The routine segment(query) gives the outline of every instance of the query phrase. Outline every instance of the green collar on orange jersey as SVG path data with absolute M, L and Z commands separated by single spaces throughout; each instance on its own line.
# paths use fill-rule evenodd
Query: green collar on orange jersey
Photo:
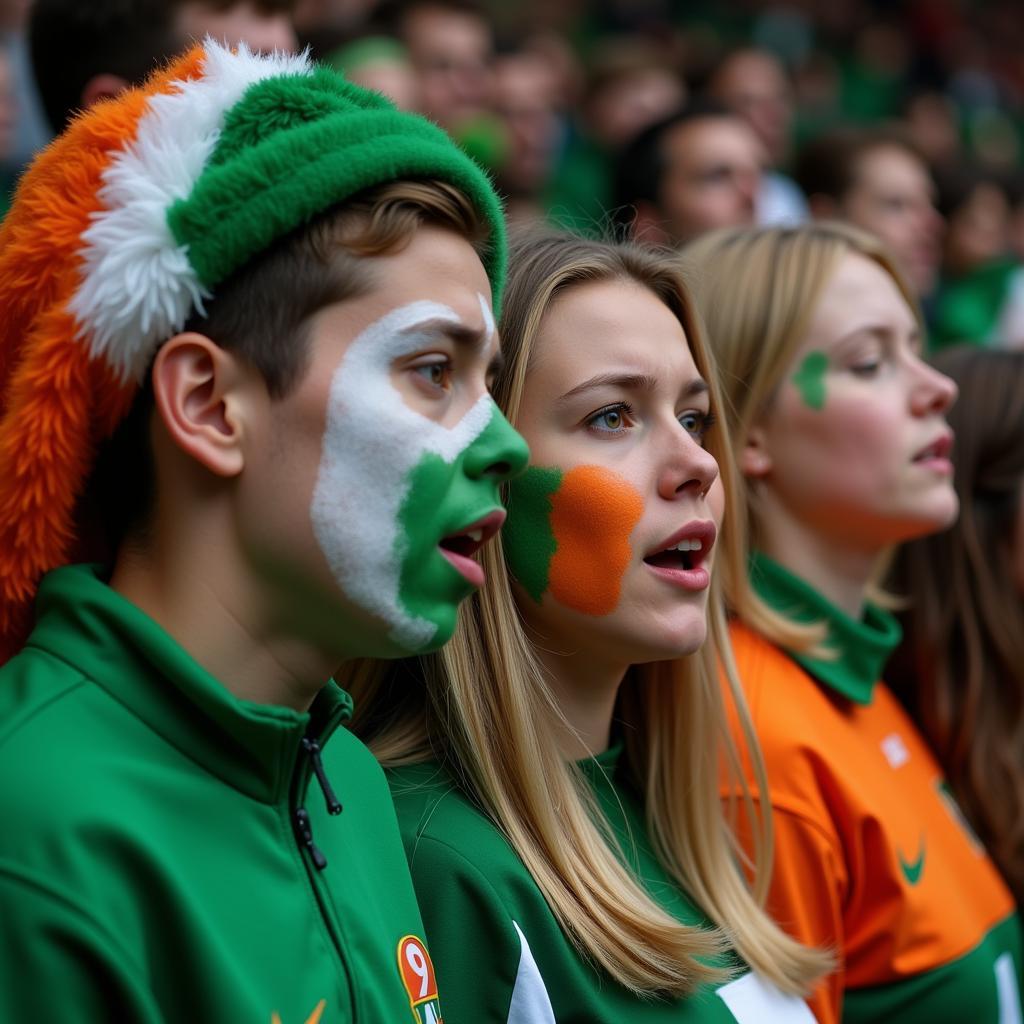
M 876 605 L 867 602 L 863 618 L 859 621 L 852 619 L 806 583 L 763 554 L 754 552 L 750 561 L 750 579 L 757 594 L 774 609 L 792 620 L 803 623 L 824 622 L 828 625 L 827 647 L 836 653 L 835 659 L 816 658 L 802 653 L 789 652 L 791 657 L 816 679 L 855 703 L 866 705 L 871 703 L 874 685 L 880 677 L 886 662 L 901 640 L 902 631 L 895 617 Z

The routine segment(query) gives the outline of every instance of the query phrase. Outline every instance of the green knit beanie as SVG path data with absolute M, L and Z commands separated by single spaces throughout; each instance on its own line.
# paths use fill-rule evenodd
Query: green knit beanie
M 367 188 L 398 180 L 432 178 L 450 183 L 467 197 L 492 230 L 484 261 L 492 286 L 495 311 L 499 310 L 506 268 L 506 232 L 501 204 L 486 174 L 440 128 L 419 115 L 398 110 L 384 97 L 350 83 L 335 71 L 311 64 L 306 56 L 259 56 L 242 47 L 235 53 L 207 39 L 198 58 L 199 71 L 150 96 L 134 133 L 111 158 L 99 196 L 102 207 L 83 236 L 83 281 L 70 305 L 97 355 L 101 351 L 127 377 L 138 379 L 159 343 L 179 329 L 229 275 L 288 232 Z

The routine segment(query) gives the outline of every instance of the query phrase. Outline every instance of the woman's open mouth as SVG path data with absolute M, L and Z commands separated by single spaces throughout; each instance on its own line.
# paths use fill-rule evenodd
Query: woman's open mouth
M 699 591 L 706 589 L 710 582 L 710 575 L 704 564 L 715 541 L 717 531 L 712 521 L 693 521 L 677 531 L 642 560 L 659 577 L 686 590 Z
M 953 445 L 953 436 L 951 432 L 945 432 L 929 445 L 917 453 L 912 460 L 913 464 L 924 466 L 943 475 L 953 475 L 953 465 L 951 457 Z
M 475 587 L 481 587 L 485 581 L 485 574 L 483 568 L 474 558 L 485 543 L 497 534 L 505 520 L 506 514 L 504 510 L 498 509 L 462 528 L 457 532 L 444 536 L 437 546 L 442 554 L 457 571 Z

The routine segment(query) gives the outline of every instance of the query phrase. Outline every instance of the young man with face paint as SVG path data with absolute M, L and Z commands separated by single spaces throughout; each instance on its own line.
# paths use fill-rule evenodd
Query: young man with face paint
M 759 908 L 733 858 L 718 793 L 717 768 L 724 722 L 715 676 L 716 650 L 726 628 L 713 567 L 739 554 L 722 506 L 730 483 L 719 478 L 717 456 L 729 470 L 727 440 L 713 427 L 717 396 L 698 325 L 674 261 L 631 247 L 544 236 L 523 239 L 514 254 L 503 332 L 507 363 L 496 383 L 496 399 L 527 436 L 535 463 L 511 485 L 503 554 L 493 546 L 483 555 L 488 578 L 452 643 L 441 655 L 413 664 L 364 666 L 352 672 L 360 713 L 355 725 L 388 766 L 400 822 L 449 1014 L 456 1021 L 591 1021 L 812 1022 L 799 993 L 827 967 L 828 958 L 788 940 Z
M 947 528 L 957 515 L 946 413 L 957 394 L 954 382 L 921 360 L 922 330 L 912 291 L 879 241 L 852 228 L 824 223 L 797 229 L 720 233 L 694 244 L 685 254 L 700 270 L 699 298 L 731 400 L 733 438 L 749 499 L 746 504 L 754 550 L 748 580 L 774 614 L 751 615 L 746 567 L 726 567 L 736 617 L 731 630 L 736 664 L 765 754 L 770 789 L 748 774 L 759 806 L 772 808 L 776 824 L 776 861 L 767 907 L 795 938 L 838 951 L 842 969 L 816 991 L 811 1005 L 824 1024 L 892 1021 L 997 1024 L 1021 1020 L 1022 930 L 1014 899 L 954 802 L 935 758 L 880 676 L 901 635 L 897 621 L 869 596 L 894 545 Z M 738 791 L 729 779 L 722 788 L 731 801 Z
M 485 176 L 434 126 L 300 58 L 229 51 L 208 40 L 145 84 L 79 117 L 27 173 L 0 235 L 0 654 L 0 817 L 0 1019 L 150 1022 L 441 1021 L 442 1006 L 386 782 L 378 764 L 347 728 L 352 700 L 329 678 L 341 662 L 363 654 L 392 657 L 434 650 L 451 636 L 459 603 L 484 580 L 473 553 L 502 525 L 499 485 L 526 463 L 526 448 L 487 394 L 499 356 L 491 304 L 500 298 L 505 258 L 501 208 Z M 71 565 L 103 551 L 106 565 Z

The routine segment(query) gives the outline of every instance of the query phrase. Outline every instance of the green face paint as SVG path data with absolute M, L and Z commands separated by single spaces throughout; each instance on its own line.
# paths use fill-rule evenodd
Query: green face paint
M 463 532 L 500 507 L 499 488 L 503 480 L 526 466 L 527 445 L 511 428 L 489 396 L 484 395 L 450 429 L 409 408 L 390 381 L 393 363 L 436 343 L 436 321 L 462 323 L 452 309 L 423 300 L 391 311 L 363 331 L 349 346 L 332 379 L 321 460 L 310 512 L 314 534 L 340 590 L 361 614 L 336 626 L 352 655 L 394 657 L 434 649 L 452 636 L 458 603 L 473 590 L 473 583 L 438 548 L 442 539 Z M 490 311 L 481 297 L 486 322 Z M 502 463 L 509 471 L 494 471 Z M 424 333 L 423 324 L 435 324 Z
M 602 466 L 580 465 L 568 470 L 534 467 L 511 486 L 505 548 L 511 572 L 533 600 L 539 603 L 546 592 L 564 606 L 588 615 L 601 616 L 609 614 L 618 606 L 622 581 L 632 558 L 629 536 L 644 512 L 642 496 L 626 480 Z
M 508 452 L 518 453 L 525 462 L 525 444 L 493 403 L 491 417 L 481 434 L 450 463 L 432 451 L 423 456 L 410 474 L 408 491 L 398 514 L 399 532 L 396 544 L 396 556 L 400 562 L 399 605 L 410 619 L 431 624 L 434 628 L 429 647 L 440 646 L 453 636 L 459 603 L 473 591 L 475 585 L 459 572 L 437 547 L 439 539 L 457 532 L 499 508 L 499 481 L 492 476 L 480 476 L 471 468 L 506 460 Z
M 563 473 L 555 468 L 531 466 L 518 478 L 510 483 L 508 498 L 508 518 L 502 536 L 502 542 L 511 572 L 533 600 L 539 604 L 543 594 L 548 588 L 550 565 L 557 547 L 551 524 L 552 497 L 561 485 Z
M 829 364 L 828 356 L 820 351 L 812 351 L 806 356 L 793 376 L 792 381 L 799 391 L 806 405 L 814 410 L 819 411 L 824 407 L 826 395 L 825 379 Z

